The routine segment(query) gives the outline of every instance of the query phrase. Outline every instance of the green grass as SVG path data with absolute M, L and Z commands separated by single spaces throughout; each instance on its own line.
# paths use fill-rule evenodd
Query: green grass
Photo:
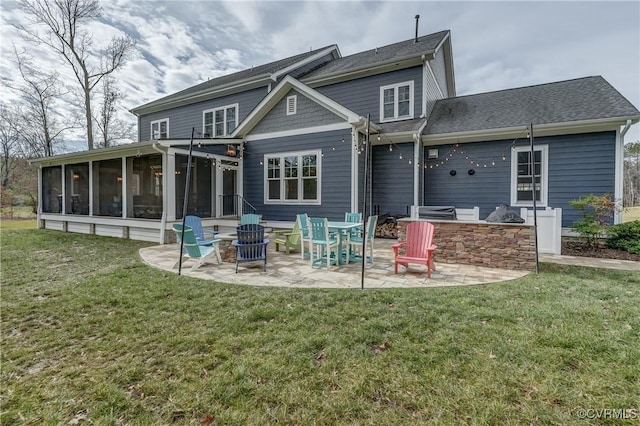
M 182 277 L 145 266 L 138 260 L 137 249 L 150 243 L 40 230 L 2 231 L 2 319 L 1 424 L 132 424 L 318 425 L 337 424 L 584 424 L 575 409 L 637 409 L 640 392 L 640 273 L 544 265 L 540 275 L 484 286 L 401 290 L 306 290 L 236 286 Z

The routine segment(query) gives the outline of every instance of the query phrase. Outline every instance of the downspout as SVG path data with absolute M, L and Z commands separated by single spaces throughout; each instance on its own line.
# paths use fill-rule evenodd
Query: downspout
M 166 173 L 166 164 L 165 164 L 168 160 L 166 151 L 159 148 L 160 144 L 155 141 L 152 145 L 152 149 L 162 154 L 163 164 L 163 207 L 161 219 L 160 236 L 159 244 L 163 246 L 165 239 L 165 228 L 166 224 L 167 208 L 168 196 L 164 193 L 168 187 L 167 183 L 168 179 L 168 173 Z
M 630 128 L 632 124 L 632 120 L 627 120 L 625 125 L 623 129 L 621 131 L 621 138 L 624 145 L 624 137 Z
M 416 134 L 414 134 L 414 200 L 413 204 L 417 206 L 421 205 L 421 200 L 424 191 L 422 190 L 423 184 L 423 146 L 421 141 L 423 132 L 427 124 L 426 118 L 425 120 L 418 130 Z
M 359 173 L 359 164 L 357 150 L 356 148 L 359 143 L 359 136 L 360 130 L 366 128 L 367 123 L 364 117 L 360 116 L 358 123 L 352 123 L 351 148 L 351 186 L 352 190 L 351 203 L 351 211 L 358 211 L 359 201 L 359 193 L 360 183 L 358 179 Z M 366 194 L 363 194 L 364 197 Z

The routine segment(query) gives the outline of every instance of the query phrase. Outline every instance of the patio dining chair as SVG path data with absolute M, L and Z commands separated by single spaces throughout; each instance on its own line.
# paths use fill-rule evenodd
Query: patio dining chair
M 373 262 L 373 248 L 374 242 L 375 232 L 378 216 L 369 216 L 366 226 L 366 237 L 364 234 L 356 235 L 351 236 L 349 243 L 350 247 L 349 252 L 353 249 L 354 253 L 357 253 L 362 246 L 365 238 L 366 238 L 366 247 L 369 251 L 369 255 L 367 258 L 367 262 Z M 362 257 L 362 252 L 358 255 L 354 255 L 353 258 L 354 260 Z
M 345 212 L 345 222 L 352 223 L 362 223 L 362 214 L 359 212 Z M 353 228 L 349 230 L 349 237 L 361 237 L 363 229 L 362 227 L 356 227 L 358 228 Z
M 179 267 L 180 263 L 186 258 L 195 260 L 195 264 L 191 268 L 192 272 L 196 270 L 201 266 L 215 256 L 218 264 L 222 263 L 221 257 L 219 251 L 218 244 L 221 240 L 215 240 L 209 245 L 200 245 L 197 241 L 192 228 L 188 226 L 184 226 L 184 231 L 182 224 L 174 224 L 173 229 L 176 235 L 178 242 L 183 241 L 183 252 L 178 260 L 173 267 L 174 270 Z
M 309 219 L 307 213 L 297 214 L 297 221 L 300 227 L 301 243 L 300 249 L 301 253 L 301 259 L 305 259 L 305 251 L 304 246 L 307 242 L 309 246 L 308 251 L 310 256 L 311 250 L 311 234 L 309 230 L 309 224 L 308 226 Z
M 398 264 L 402 265 L 408 268 L 409 263 L 426 265 L 427 270 L 427 276 L 431 279 L 431 271 L 436 269 L 432 254 L 436 250 L 437 246 L 432 243 L 435 228 L 433 224 L 428 222 L 412 222 L 407 225 L 406 230 L 406 240 L 402 242 L 392 245 L 394 252 L 395 273 L 398 274 Z M 399 251 L 404 247 L 404 255 Z
M 219 232 L 211 230 L 206 230 L 203 228 L 201 219 L 199 216 L 191 215 L 187 215 L 185 218 L 185 225 L 191 227 L 197 240 L 198 244 L 211 246 L 216 241 L 215 235 Z
M 338 239 L 334 236 L 330 235 L 329 231 L 327 218 L 308 218 L 308 224 L 311 240 L 310 253 L 311 265 L 312 267 L 317 265 L 321 266 L 324 264 L 328 270 L 330 263 L 338 264 Z
M 232 245 L 236 248 L 236 274 L 238 271 L 238 265 L 242 262 L 246 262 L 263 261 L 263 271 L 266 271 L 267 259 L 267 246 L 270 240 L 264 238 L 265 231 L 263 226 L 258 224 L 244 224 L 236 227 L 237 239 L 232 241 Z

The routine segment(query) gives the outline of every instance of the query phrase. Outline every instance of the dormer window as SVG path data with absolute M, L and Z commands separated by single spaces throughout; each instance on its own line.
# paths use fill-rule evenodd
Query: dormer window
M 383 122 L 414 118 L 414 82 L 410 81 L 391 85 L 380 87 L 380 121 Z
M 297 110 L 297 95 L 287 96 L 286 109 L 286 115 L 295 115 Z

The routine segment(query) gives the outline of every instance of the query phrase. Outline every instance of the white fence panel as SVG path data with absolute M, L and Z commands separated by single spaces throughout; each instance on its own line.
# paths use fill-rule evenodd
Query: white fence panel
M 547 208 L 544 210 L 537 210 L 537 224 L 538 250 L 540 253 L 561 254 L 562 213 L 562 208 Z M 520 216 L 525 219 L 525 224 L 534 225 L 533 209 L 521 208 Z

